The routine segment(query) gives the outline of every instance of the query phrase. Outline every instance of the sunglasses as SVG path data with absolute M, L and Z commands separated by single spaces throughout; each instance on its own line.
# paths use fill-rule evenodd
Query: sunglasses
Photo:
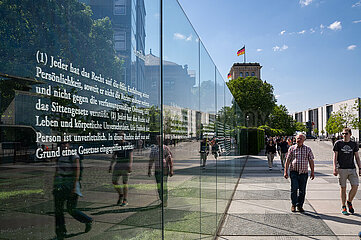
M 342 133 L 342 135 L 348 135 L 350 133 Z

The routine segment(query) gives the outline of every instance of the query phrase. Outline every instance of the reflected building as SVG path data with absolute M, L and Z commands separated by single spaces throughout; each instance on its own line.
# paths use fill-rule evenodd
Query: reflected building
M 195 79 L 195 75 L 194 71 L 188 69 L 188 65 L 183 66 L 173 62 L 163 60 L 163 68 L 164 72 L 163 77 L 163 87 L 165 92 L 168 92 L 164 96 L 164 103 L 165 105 L 191 108 L 196 109 L 197 104 L 196 95 L 194 91 Z M 155 105 L 159 102 L 158 95 L 159 97 L 160 85 L 159 79 L 160 75 L 160 58 L 151 53 L 146 55 L 145 68 L 146 77 L 145 86 L 146 91 L 150 94 L 150 103 Z
M 145 18 L 146 14 L 144 0 L 83 0 L 83 2 L 90 6 L 93 12 L 93 19 L 99 19 L 109 17 L 111 21 L 114 32 L 113 34 L 114 48 L 117 55 L 124 61 L 123 66 L 123 78 L 125 84 L 135 88 L 140 91 L 144 91 L 145 83 L 145 55 L 144 57 L 145 49 Z

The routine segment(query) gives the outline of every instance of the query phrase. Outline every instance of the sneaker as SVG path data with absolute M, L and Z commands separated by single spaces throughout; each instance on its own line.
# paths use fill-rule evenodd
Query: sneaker
M 123 200 L 121 206 L 123 207 L 128 205 L 128 202 L 125 200 Z
M 302 206 L 297 206 L 298 211 L 302 213 L 304 212 L 304 210 Z
M 84 232 L 86 233 L 90 231 L 92 227 L 92 222 L 92 221 L 85 224 L 85 228 Z
M 119 195 L 118 200 L 116 204 L 119 205 L 121 204 L 123 199 L 123 195 Z
M 272 167 L 269 167 L 269 171 L 272 171 Z
M 294 212 L 296 212 L 296 206 L 294 205 L 291 206 L 291 211 Z
M 342 209 L 342 214 L 347 215 L 349 215 L 349 212 L 348 214 L 346 206 L 343 206 Z
M 351 202 L 347 201 L 347 203 L 348 209 L 351 214 L 354 214 L 354 209 Z

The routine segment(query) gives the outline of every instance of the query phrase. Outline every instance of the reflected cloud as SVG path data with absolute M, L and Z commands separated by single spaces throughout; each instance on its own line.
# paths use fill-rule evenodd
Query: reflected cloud
M 186 35 L 179 33 L 175 33 L 174 32 L 173 37 L 175 40 L 180 40 L 191 41 L 193 37 L 191 33 L 188 37 Z

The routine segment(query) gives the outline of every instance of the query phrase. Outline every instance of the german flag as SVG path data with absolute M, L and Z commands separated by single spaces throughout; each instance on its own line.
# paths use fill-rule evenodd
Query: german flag
M 228 73 L 227 78 L 230 79 L 231 77 L 231 73 Z
M 237 56 L 239 56 L 245 54 L 245 45 L 244 47 L 238 50 L 237 52 Z

